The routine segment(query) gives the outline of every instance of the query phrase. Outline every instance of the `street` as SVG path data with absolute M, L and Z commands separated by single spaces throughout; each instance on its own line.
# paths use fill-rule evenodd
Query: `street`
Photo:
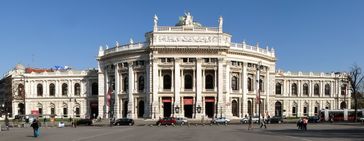
M 121 140 L 140 141 L 144 140 L 153 141 L 197 141 L 218 141 L 222 140 L 227 141 L 241 141 L 245 140 L 254 141 L 260 141 L 269 139 L 271 141 L 290 141 L 294 140 L 313 141 L 328 140 L 332 141 L 357 140 L 364 140 L 364 125 L 356 124 L 349 125 L 345 124 L 310 124 L 308 127 L 308 131 L 301 131 L 297 129 L 295 124 L 269 124 L 267 129 L 260 129 L 256 123 L 253 130 L 247 130 L 247 125 L 218 125 L 179 126 L 128 126 L 100 127 L 91 127 L 81 126 L 77 128 L 65 127 L 67 128 L 41 128 L 41 134 L 39 138 L 34 138 L 33 133 L 31 128 L 13 128 L 9 131 L 2 131 L 0 134 L 0 141 L 7 141 L 39 140 L 66 141 L 81 141 L 85 140 L 90 141 L 109 140 L 116 141 Z

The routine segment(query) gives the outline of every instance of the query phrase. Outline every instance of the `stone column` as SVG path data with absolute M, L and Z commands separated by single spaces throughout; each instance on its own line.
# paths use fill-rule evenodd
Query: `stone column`
M 197 118 L 201 118 L 201 116 L 203 112 L 201 109 L 201 113 L 197 113 L 196 108 L 199 104 L 201 107 L 202 103 L 202 98 L 201 94 L 203 89 L 204 89 L 202 85 L 202 83 L 204 79 L 204 78 L 200 77 L 202 76 L 201 73 L 202 71 L 201 66 L 202 60 L 201 58 L 197 58 L 196 61 L 196 76 L 195 74 L 196 78 L 196 82 L 195 80 L 196 88 L 195 105 L 192 107 L 194 107 L 193 111 L 194 109 L 195 117 Z
M 152 104 L 150 100 L 151 95 L 152 91 L 151 86 L 152 82 L 151 84 L 151 72 L 150 61 L 146 61 L 145 64 L 146 64 L 145 79 L 144 83 L 145 87 L 144 92 L 146 97 L 144 98 L 145 102 L 144 107 L 144 113 L 143 117 L 152 117 L 151 112 L 151 104 Z
M 223 58 L 219 58 L 218 61 L 218 81 L 219 79 L 218 87 L 217 98 L 218 96 L 217 100 L 218 102 L 217 109 L 217 113 L 218 117 L 222 114 L 223 110 L 222 108 L 224 108 L 223 96 L 223 92 L 224 88 L 223 90 L 224 85 L 223 82 L 224 78 L 223 74 L 224 66 L 223 67 L 224 63 L 224 59 Z
M 247 63 L 245 63 L 243 64 L 242 77 L 243 75 L 242 80 L 243 80 L 242 83 L 242 90 L 243 88 L 242 92 L 243 90 L 242 95 L 243 93 L 242 100 L 242 111 L 243 115 L 241 116 L 244 116 L 248 114 L 248 102 L 247 93 L 248 95 L 247 81 L 248 77 L 247 72 Z
M 180 113 L 182 112 L 177 113 L 176 114 L 175 109 L 178 105 L 179 108 L 180 102 L 180 90 L 181 86 L 180 84 L 181 80 L 179 79 L 181 79 L 180 70 L 180 60 L 179 58 L 175 58 L 174 65 L 174 104 L 173 104 L 174 106 L 172 112 L 173 110 L 176 116 L 180 116 L 181 115 Z
M 264 111 L 270 115 L 275 114 L 273 113 L 275 112 L 271 113 L 273 111 L 269 108 L 271 108 L 270 105 L 270 95 L 271 91 L 270 87 L 270 83 L 269 83 L 270 81 L 269 68 L 267 68 L 266 73 L 266 82 L 265 84 L 266 88 L 265 86 L 266 90 L 265 92 L 266 96 L 266 101 L 265 99 L 266 103 L 266 111 Z M 264 115 L 267 116 L 269 115 Z
M 114 117 L 119 118 L 121 117 L 119 110 L 119 103 L 120 105 L 119 100 L 120 84 L 120 76 L 119 69 L 120 71 L 119 65 L 118 63 L 113 65 L 115 65 L 115 84 L 114 99 L 114 110 L 113 108 L 114 113 Z
M 153 85 L 152 92 L 152 113 L 150 114 L 154 114 L 152 116 L 153 119 L 155 119 L 159 117 L 159 107 L 158 92 L 160 87 L 159 86 L 160 78 L 158 65 L 158 59 L 156 58 L 155 57 L 152 61 L 152 87 Z
M 104 71 L 105 71 L 100 65 L 100 61 L 99 63 L 99 67 L 98 71 L 99 69 L 98 76 L 98 106 L 99 106 L 98 108 L 99 112 L 98 112 L 99 117 L 105 117 L 105 115 L 104 115 L 106 111 L 105 100 L 105 95 L 104 95 L 106 91 L 105 92 L 106 88 L 105 90 L 106 85 L 105 80 L 105 75 Z M 58 81 L 58 87 L 61 87 L 61 83 L 60 85 Z M 60 93 L 57 94 L 60 95 Z
M 226 62 L 226 66 L 225 70 L 226 68 L 225 79 L 225 87 L 226 91 L 225 98 L 225 102 L 223 103 L 227 103 L 225 105 L 225 113 L 223 113 L 227 116 L 226 117 L 230 118 L 232 117 L 231 104 L 230 93 L 232 89 L 231 88 L 230 82 L 231 80 L 230 65 L 229 61 Z M 217 81 L 216 79 L 215 81 Z
M 133 94 L 134 88 L 134 77 L 133 62 L 128 62 L 128 80 L 129 78 L 128 83 L 129 83 L 128 92 L 128 109 L 127 114 L 128 112 L 127 116 L 128 118 L 132 118 L 136 117 L 134 115 L 134 98 Z

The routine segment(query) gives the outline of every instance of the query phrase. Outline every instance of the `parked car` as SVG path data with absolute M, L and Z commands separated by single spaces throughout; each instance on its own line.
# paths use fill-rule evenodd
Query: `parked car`
M 241 119 L 240 122 L 242 124 L 247 124 L 249 120 L 249 117 L 245 117 Z M 259 121 L 259 116 L 253 116 L 252 119 L 252 123 L 258 123 Z
M 216 118 L 212 120 L 211 119 L 211 123 L 216 124 L 229 124 L 230 123 L 230 119 L 228 119 L 224 117 L 218 117 L 220 118 Z
M 182 117 L 177 117 L 176 120 L 176 124 L 179 125 L 183 125 L 188 123 L 187 119 Z
M 79 119 L 76 121 L 76 125 L 88 125 L 88 126 L 92 125 L 92 120 L 90 119 Z
M 134 120 L 133 119 L 125 118 L 120 118 L 122 119 L 117 119 L 114 123 L 114 125 L 127 125 L 131 126 L 134 125 Z
M 274 116 L 272 117 L 268 119 L 267 119 L 269 124 L 272 123 L 280 123 L 278 124 L 283 123 L 283 117 L 279 116 Z
M 157 125 L 175 125 L 176 123 L 176 119 L 172 117 L 166 117 L 162 119 L 161 119 L 156 122 Z
M 321 120 L 322 119 L 318 116 L 309 116 L 308 118 L 308 122 L 311 123 L 319 123 Z
M 361 118 L 360 116 L 359 121 L 364 122 L 364 116 L 362 117 Z

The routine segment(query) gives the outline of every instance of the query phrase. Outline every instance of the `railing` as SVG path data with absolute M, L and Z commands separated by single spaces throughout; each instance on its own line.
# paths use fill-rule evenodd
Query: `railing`
M 267 55 L 274 57 L 275 55 L 275 53 L 273 49 L 270 49 L 270 51 L 267 47 L 266 49 L 260 48 L 256 46 L 246 45 L 248 44 L 242 43 L 243 44 L 237 43 L 231 43 L 231 44 L 230 48 L 232 49 L 245 51 L 254 52 L 255 52 Z
M 140 43 L 128 44 L 114 47 L 109 49 L 106 49 L 104 52 L 105 55 L 108 54 L 116 52 L 128 50 L 132 50 L 144 48 L 146 47 L 146 43 L 142 42 Z
M 217 27 L 198 27 L 192 26 L 194 27 L 177 26 L 158 26 L 157 29 L 157 31 L 198 31 L 196 32 L 201 31 L 217 32 L 219 31 L 219 28 Z
M 307 76 L 322 77 L 335 77 L 335 74 L 333 73 L 316 72 L 294 72 L 286 71 L 288 72 L 283 72 L 279 70 L 277 71 L 276 72 L 276 73 L 280 73 L 285 75 L 288 76 Z

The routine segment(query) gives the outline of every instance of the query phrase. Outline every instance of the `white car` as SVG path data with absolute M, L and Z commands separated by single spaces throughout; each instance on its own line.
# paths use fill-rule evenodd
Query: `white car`
M 249 119 L 249 117 L 245 117 L 241 119 L 240 122 L 241 124 L 245 124 L 248 123 Z M 259 116 L 253 116 L 252 119 L 252 123 L 258 123 L 259 121 Z
M 176 119 L 176 124 L 179 125 L 183 125 L 188 123 L 188 120 L 186 118 L 178 117 Z
M 216 124 L 229 124 L 230 123 L 230 119 L 228 119 L 224 117 L 218 117 L 220 118 L 213 119 L 211 122 L 211 123 Z

